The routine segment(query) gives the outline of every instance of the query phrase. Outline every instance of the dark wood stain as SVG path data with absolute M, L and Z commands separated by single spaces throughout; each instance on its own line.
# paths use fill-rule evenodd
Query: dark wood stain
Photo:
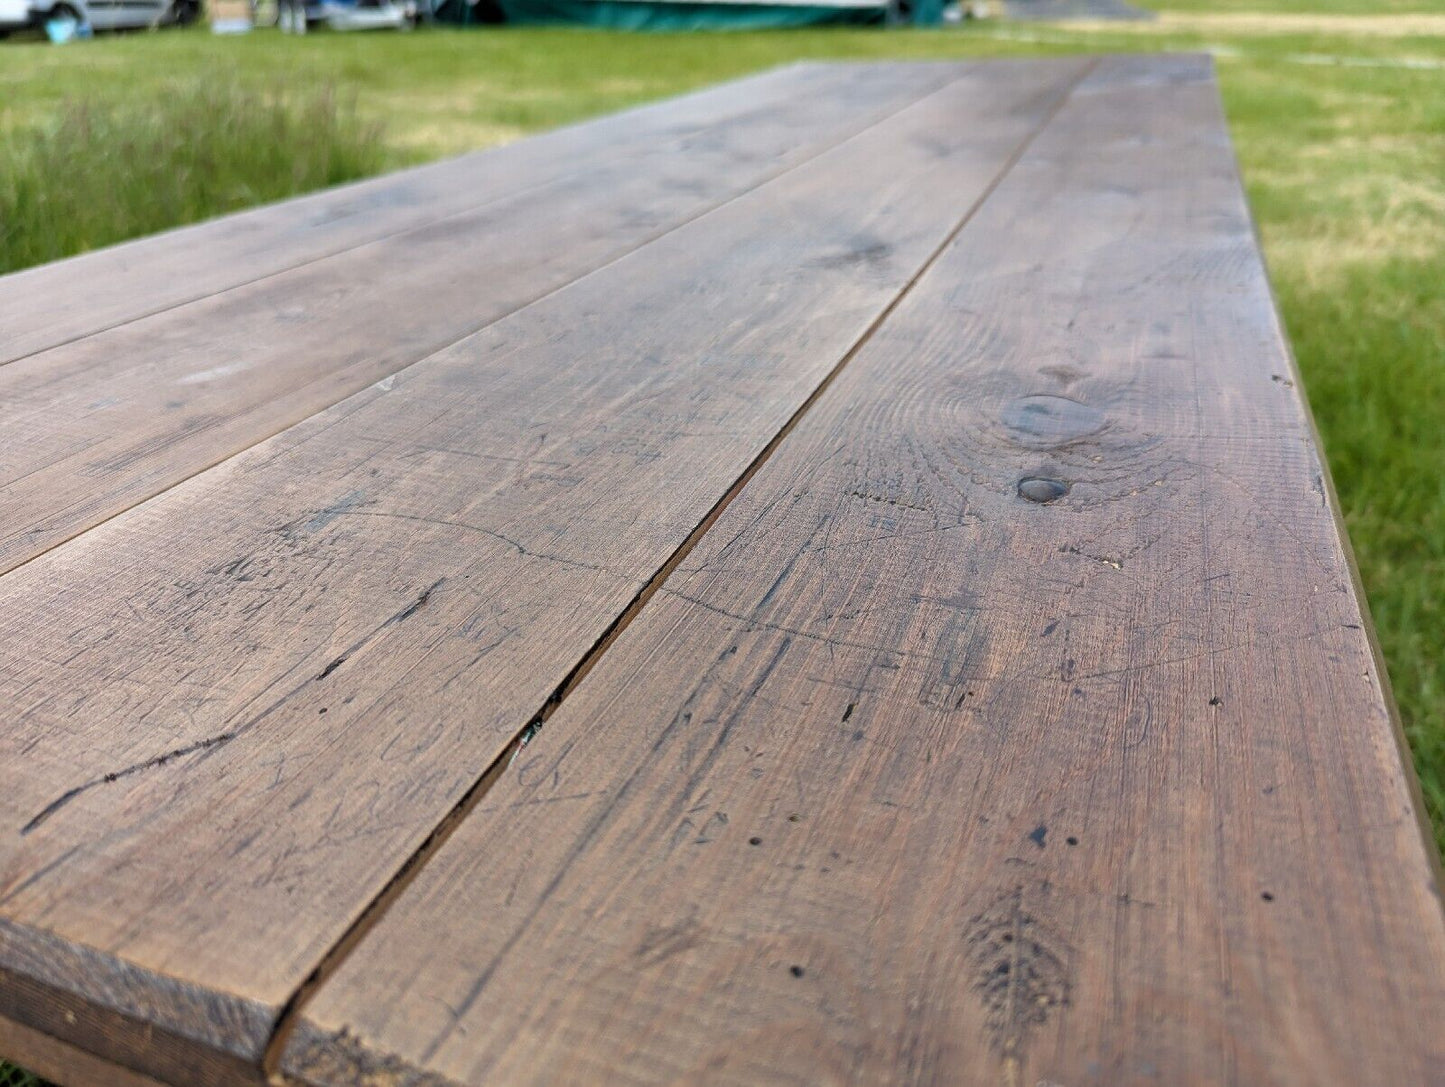
M 218 222 L 0 282 L 0 297 L 21 315 L 0 381 L 0 426 L 25 469 L 0 483 L 17 531 L 0 546 L 0 983 L 0 1048 L 62 1081 L 121 1085 L 800 1084 L 1407 1084 L 1434 1082 L 1445 1063 L 1445 929 L 1433 852 L 1321 459 L 1264 277 L 1206 57 L 1141 57 L 973 64 L 803 66 L 464 160 Z M 445 289 L 402 318 L 375 300 L 377 268 Z M 86 274 L 102 285 L 88 311 L 47 309 L 46 283 Z
M 343 1082 L 373 1054 L 461 1082 L 1048 1084 L 1381 1084 L 1433 1082 L 1445 1056 L 1445 931 L 1432 859 L 1337 520 L 1313 484 L 1323 469 L 1299 391 L 1276 388 L 1289 363 L 1253 236 L 1206 58 L 1108 58 L 1082 83 L 966 226 L 559 708 L 527 750 L 546 775 L 506 775 L 301 1012 L 282 1068 L 305 1083 Z M 1063 395 L 1097 409 L 1108 424 L 1038 450 L 1000 422 L 1009 405 L 1035 395 Z M 685 921 L 688 935 L 659 969 L 638 969 L 635 949 Z M 1047 474 L 1072 486 L 1046 505 L 1020 501 L 1017 480 Z M 317 1062 L 338 1030 L 348 1031 L 350 1065 Z M 726 811 L 698 847 L 697 820 Z
M 448 827 L 491 808 L 490 775 L 497 766 L 542 789 L 559 786 L 562 773 L 537 748 L 580 665 L 608 648 L 690 540 L 700 538 L 934 254 L 1086 65 L 1071 60 L 1005 64 L 808 68 L 809 96 L 768 91 L 757 128 L 718 134 L 728 148 L 754 148 L 768 169 L 724 171 L 741 194 L 590 275 L 0 576 L 1 702 L 17 709 L 0 734 L 0 814 L 0 918 L 18 935 L 0 945 L 0 968 L 16 979 L 51 977 L 23 943 L 37 934 L 85 952 L 42 996 L 24 984 L 0 985 L 0 1017 L 166 1082 L 260 1080 L 267 1047 L 291 1040 L 285 1028 L 372 923 L 370 911 L 426 870 Z M 699 790 L 672 814 L 668 831 L 695 854 L 774 856 L 784 847 L 772 821 L 738 819 Z M 691 749 L 689 776 L 707 778 L 734 745 L 684 709 L 662 724 L 661 752 L 678 742 Z M 333 1032 L 328 1044 L 362 1081 L 392 1082 L 409 1050 L 367 1064 Z M 765 689 L 794 645 L 784 630 L 743 690 Z M 710 926 L 673 945 L 656 972 L 668 973 L 716 939 Z M 825 260 L 874 236 L 888 240 L 887 260 Z M 541 810 L 629 799 L 614 789 L 531 806 Z M 628 935 L 628 960 L 652 931 L 679 925 L 684 912 Z M 556 215 L 571 230 L 613 231 L 606 220 Z M 956 148 L 949 157 L 915 146 L 925 132 Z M 787 957 L 821 978 L 827 964 L 799 950 Z M 181 340 L 193 333 L 178 309 L 161 317 Z M 778 141 L 818 153 L 779 161 Z M 754 752 L 748 775 L 766 775 L 766 751 Z M 412 1066 L 404 1083 L 446 1075 Z M 722 645 L 715 659 L 727 671 L 738 651 Z M 116 1018 L 105 1031 L 88 1027 L 101 1011 Z M 952 123 L 966 109 L 983 113 L 966 127 Z M 584 832 L 570 844 L 581 859 L 590 841 Z M 288 332 L 243 333 L 276 344 Z

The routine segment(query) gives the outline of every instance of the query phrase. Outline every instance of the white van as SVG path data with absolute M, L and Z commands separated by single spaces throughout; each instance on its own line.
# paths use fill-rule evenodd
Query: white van
M 0 0 L 0 37 L 14 29 L 43 25 L 53 20 L 70 21 L 98 30 L 144 28 L 157 25 L 188 24 L 199 18 L 202 0 Z
M 34 24 L 31 16 L 29 0 L 0 0 L 0 37 L 6 36 L 13 30 L 26 28 Z

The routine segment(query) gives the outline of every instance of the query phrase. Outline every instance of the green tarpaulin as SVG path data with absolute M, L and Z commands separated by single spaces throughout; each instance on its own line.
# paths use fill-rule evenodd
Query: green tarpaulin
M 510 23 L 567 23 L 639 30 L 740 29 L 832 23 L 883 22 L 884 9 L 873 7 L 833 7 L 825 5 L 800 5 L 687 2 L 672 2 L 668 0 L 497 0 Z
M 456 22 L 505 22 L 521 24 L 568 24 L 631 30 L 650 30 L 751 29 L 828 24 L 879 25 L 890 22 L 907 22 L 916 25 L 935 25 L 941 22 L 944 0 L 914 0 L 900 5 L 899 0 L 841 0 L 837 3 L 743 2 L 736 0 L 527 0 L 482 0 L 481 5 L 462 0 L 451 0 L 438 10 L 437 17 Z

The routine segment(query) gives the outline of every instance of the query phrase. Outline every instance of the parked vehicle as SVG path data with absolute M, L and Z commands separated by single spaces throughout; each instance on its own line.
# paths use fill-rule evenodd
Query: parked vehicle
M 324 24 L 336 30 L 406 29 L 416 25 L 431 13 L 431 0 L 301 0 L 289 13 L 286 4 L 281 4 L 278 25 L 285 31 L 304 33 L 308 26 Z M 304 9 L 305 21 L 301 22 L 295 13 Z
M 27 28 L 35 24 L 31 12 L 29 0 L 0 0 L 0 37 L 4 37 L 14 30 Z
M 195 21 L 201 13 L 201 0 L 0 0 L 0 36 L 12 30 L 46 25 L 53 22 L 68 23 L 96 30 L 135 29 L 161 25 L 186 25 Z

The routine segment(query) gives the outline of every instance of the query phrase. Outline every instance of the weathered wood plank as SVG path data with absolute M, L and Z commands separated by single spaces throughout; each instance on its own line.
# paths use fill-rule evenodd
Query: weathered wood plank
M 160 1079 L 184 1083 L 198 1057 L 236 1064 L 207 1082 L 254 1073 L 279 1008 L 791 417 L 893 301 L 1084 69 L 1074 60 L 961 66 L 956 82 L 835 149 L 446 351 L 0 577 L 0 701 L 14 709 L 0 746 L 0 974 L 1 1013 Z M 67 1004 L 28 1001 L 14 977 L 127 1020 L 128 1030 L 66 1033 L 64 1023 L 34 1021 Z
M 159 1081 L 124 1069 L 52 1038 L 40 1032 L 0 1018 L 0 1052 L 35 1075 L 45 1077 L 48 1082 L 96 1087 L 162 1087 Z
M 798 64 L 573 126 L 515 144 L 423 166 L 137 240 L 65 261 L 0 278 L 0 312 L 4 317 L 0 364 L 294 267 L 522 193 L 534 185 L 585 172 L 616 155 L 624 156 L 661 140 L 682 143 L 706 138 L 706 126 L 736 118 L 764 116 L 802 98 L 835 93 L 834 65 Z M 850 65 L 853 70 L 867 79 L 863 65 Z
M 575 154 L 554 137 L 527 154 L 468 160 L 474 190 L 494 196 L 486 206 L 323 259 L 0 368 L 0 574 L 76 534 L 432 353 L 841 141 L 941 85 L 955 69 L 932 65 L 806 67 L 643 114 L 638 125 L 619 134 L 614 119 L 575 132 Z M 227 257 L 192 236 L 183 253 L 225 267 Z M 75 267 L 72 298 L 86 296 L 96 276 L 84 262 Z M 148 280 L 143 273 L 123 279 L 137 289 Z M 294 207 L 271 209 L 283 221 Z
M 554 716 L 302 1012 L 283 1067 L 305 1083 L 377 1082 L 820 1084 L 1393 1084 L 1434 1082 L 1445 1058 L 1445 924 L 1394 721 L 1315 442 L 1272 304 L 1204 58 L 1110 59 L 1081 87 L 949 249 L 804 418 Z M 1018 494 L 1028 478 L 1062 481 L 1068 493 L 1039 505 Z

